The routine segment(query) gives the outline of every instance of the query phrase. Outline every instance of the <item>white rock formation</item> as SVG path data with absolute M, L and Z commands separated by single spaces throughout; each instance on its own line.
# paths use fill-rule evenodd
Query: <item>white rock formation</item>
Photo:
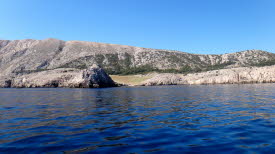
M 104 70 L 95 65 L 91 67 L 91 68 L 83 70 L 75 69 L 66 69 L 62 68 L 58 69 L 44 71 L 33 73 L 27 74 L 11 79 L 5 79 L 0 81 L 0 87 L 1 87 L 10 88 L 8 87 L 17 88 L 22 88 L 45 87 L 60 87 L 83 88 L 94 88 L 109 87 L 113 87 L 117 85 L 113 82 L 113 81 L 104 71 Z
M 259 67 L 244 67 L 238 68 L 224 69 L 205 72 L 199 73 L 194 73 L 185 75 L 181 74 L 158 74 L 150 79 L 149 79 L 145 81 L 140 85 L 149 86 L 153 85 L 157 85 L 190 84 L 231 84 L 252 83 L 274 83 L 275 81 L 275 65 L 271 66 Z

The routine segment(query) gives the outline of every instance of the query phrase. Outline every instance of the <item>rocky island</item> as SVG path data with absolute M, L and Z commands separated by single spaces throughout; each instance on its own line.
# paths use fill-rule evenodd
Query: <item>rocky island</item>
M 19 88 L 26 87 L 56 87 L 89 88 L 112 87 L 120 84 L 125 85 L 141 85 L 145 86 L 158 85 L 185 84 L 211 84 L 256 83 L 275 82 L 275 54 L 259 50 L 252 50 L 220 55 L 208 55 L 194 54 L 178 51 L 154 49 L 102 43 L 77 41 L 64 41 L 55 39 L 35 40 L 28 39 L 24 40 L 0 40 L 0 87 L 10 88 L 11 87 Z

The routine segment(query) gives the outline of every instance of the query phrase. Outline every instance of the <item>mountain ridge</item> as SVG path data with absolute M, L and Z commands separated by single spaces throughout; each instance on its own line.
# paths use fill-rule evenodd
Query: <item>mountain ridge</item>
M 178 52 L 190 54 L 197 55 L 220 55 L 231 54 L 244 52 L 249 51 L 261 51 L 275 54 L 275 53 L 259 49 L 252 49 L 242 50 L 234 52 L 218 54 L 204 53 L 206 54 L 195 53 L 187 52 L 179 50 L 169 49 L 154 48 L 146 47 L 141 47 L 133 45 L 116 44 L 114 43 L 99 42 L 89 41 L 74 40 L 70 40 L 66 41 L 54 38 L 48 38 L 44 39 L 22 39 L 10 40 L 0 39 L 0 42 L 3 41 L 9 41 L 7 42 L 16 41 L 25 41 L 23 40 L 30 41 L 34 41 L 51 40 L 57 40 L 65 42 L 81 42 L 96 43 L 100 44 L 115 45 L 121 46 L 134 47 L 148 49 L 159 50 L 163 51 Z M 1 48 L 1 44 L 0 43 L 0 48 Z

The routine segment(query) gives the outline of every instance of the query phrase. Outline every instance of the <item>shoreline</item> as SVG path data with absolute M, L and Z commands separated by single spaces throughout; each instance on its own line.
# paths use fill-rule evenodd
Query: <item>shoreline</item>
M 106 87 L 143 86 L 175 85 L 203 85 L 226 84 L 248 84 L 271 83 L 275 83 L 275 65 L 270 66 L 258 67 L 244 67 L 215 70 L 205 72 L 185 74 L 165 73 L 156 73 L 154 72 L 146 74 L 128 75 L 107 75 L 104 70 L 96 66 L 94 66 L 89 69 L 82 70 L 71 68 L 62 68 L 27 74 L 18 76 L 14 78 L 5 78 L 0 81 L 0 87 L 3 88 L 102 88 Z
M 7 88 L 0 87 L 0 89 L 4 90 L 5 89 L 101 89 L 118 88 L 141 88 L 158 87 L 168 87 L 172 86 L 170 87 L 177 86 L 218 86 L 225 85 L 223 86 L 229 85 L 233 85 L 231 86 L 237 85 L 235 86 L 239 85 L 237 86 L 246 85 L 252 85 L 269 84 L 275 84 L 275 82 L 271 82 L 273 83 L 252 83 L 236 84 L 203 84 L 197 85 L 199 84 L 193 85 L 195 84 L 191 85 L 184 84 L 178 85 L 161 85 L 145 86 L 126 86 L 112 87 L 96 88 L 78 88 L 62 87 L 34 87 L 28 88 L 24 87 L 18 88 L 15 87 Z
M 207 86 L 224 85 L 250 85 L 267 84 L 275 84 L 275 82 L 248 82 L 246 83 L 223 83 L 205 84 L 171 84 L 153 85 L 125 85 L 110 87 L 106 87 L 90 88 L 72 87 L 39 87 L 0 87 L 0 89 L 50 89 L 48 88 L 53 89 L 98 89 L 115 88 L 131 87 L 135 88 L 142 87 L 151 87 L 172 86 Z

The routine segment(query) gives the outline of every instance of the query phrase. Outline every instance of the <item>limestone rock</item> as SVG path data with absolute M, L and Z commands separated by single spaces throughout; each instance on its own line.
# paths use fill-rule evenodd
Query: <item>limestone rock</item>
M 110 87 L 114 87 L 115 85 L 114 81 L 106 74 L 104 70 L 96 65 L 93 65 L 92 67 L 83 71 L 83 76 L 84 82 L 82 86 L 85 88 L 89 88 Z
M 185 75 L 181 74 L 159 74 L 143 82 L 141 85 L 147 86 L 154 85 L 165 85 L 178 84 L 176 85 L 183 84 L 231 84 L 252 83 L 274 83 L 275 81 L 275 65 L 271 66 L 259 67 L 244 67 L 238 68 L 224 69 L 205 72 L 197 73 L 193 73 Z
M 23 88 L 46 87 L 59 87 L 82 88 L 93 88 L 112 87 L 116 86 L 116 85 L 110 77 L 105 73 L 103 69 L 102 69 L 97 66 L 92 66 L 92 67 L 88 69 L 82 70 L 71 68 L 64 69 L 64 68 L 57 69 L 51 70 L 47 70 L 39 72 L 27 74 L 21 76 L 17 76 L 17 77 L 13 79 L 0 81 L 0 87 L 5 87 L 5 88 L 9 87 L 16 88 Z
M 152 78 L 147 80 L 143 83 L 141 84 L 145 86 L 162 85 L 174 85 L 181 84 L 182 80 L 181 75 L 177 74 L 167 73 L 163 74 L 158 74 L 156 75 Z

